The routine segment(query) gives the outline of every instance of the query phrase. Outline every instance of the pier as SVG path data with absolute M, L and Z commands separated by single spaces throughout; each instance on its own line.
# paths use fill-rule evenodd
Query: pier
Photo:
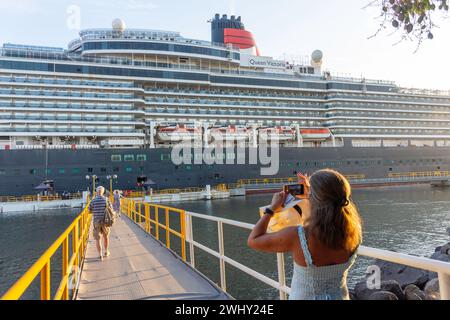
M 211 299 L 227 300 L 232 298 L 227 292 L 234 286 L 239 284 L 227 282 L 227 267 L 232 267 L 277 290 L 282 301 L 290 295 L 290 288 L 286 282 L 284 254 L 276 254 L 278 275 L 276 279 L 268 277 L 227 256 L 224 238 L 224 227 L 251 230 L 254 225 L 163 206 L 124 198 L 121 205 L 122 218 L 113 226 L 110 241 L 112 255 L 102 262 L 98 260 L 94 241 L 90 240 L 91 216 L 86 207 L 68 228 L 30 269 L 3 295 L 2 299 L 10 300 L 19 299 L 36 278 L 40 278 L 41 300 L 58 299 L 171 299 L 184 300 Z M 450 263 L 394 252 L 361 246 L 358 255 L 386 261 L 438 273 L 441 300 L 450 300 Z M 196 250 L 200 250 L 219 261 L 220 282 L 216 285 L 196 270 Z M 210 230 L 210 236 L 218 238 L 218 249 L 214 250 L 195 240 L 195 233 L 206 231 L 193 229 L 193 219 L 206 220 L 217 225 L 217 234 Z M 60 283 L 52 284 L 50 279 L 51 259 L 58 250 L 62 250 L 62 275 Z

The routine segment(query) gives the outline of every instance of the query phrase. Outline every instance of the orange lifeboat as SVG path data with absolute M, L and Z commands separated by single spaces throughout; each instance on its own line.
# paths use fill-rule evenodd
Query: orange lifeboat
M 323 128 L 319 128 L 321 129 L 301 129 L 300 132 L 304 140 L 325 140 L 331 137 L 331 133 L 329 129 Z
M 259 135 L 261 139 L 266 140 L 267 140 L 290 141 L 295 140 L 295 130 L 290 127 L 284 126 L 275 126 L 277 127 L 260 128 L 259 131 Z
M 213 140 L 220 141 L 240 141 L 249 140 L 249 132 L 247 128 L 248 127 L 243 126 L 229 125 L 231 126 L 227 126 L 212 128 L 211 131 L 211 137 Z
M 179 125 L 175 125 L 163 127 L 158 128 L 157 133 L 157 137 L 160 141 L 167 142 L 177 142 L 185 140 L 193 140 L 201 136 L 201 131 L 193 125 L 187 125 L 181 124 Z

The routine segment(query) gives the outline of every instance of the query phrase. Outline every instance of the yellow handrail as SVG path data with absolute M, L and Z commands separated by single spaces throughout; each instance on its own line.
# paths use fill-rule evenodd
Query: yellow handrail
M 261 184 L 265 185 L 267 184 L 271 184 L 292 183 L 296 183 L 298 178 L 294 177 L 288 177 L 286 178 L 274 178 L 252 179 L 243 179 L 239 180 L 237 185 L 252 185 L 257 184 L 255 185 Z M 346 178 L 350 180 L 363 179 L 365 179 L 366 176 L 363 174 L 354 174 L 350 175 L 345 175 Z
M 40 275 L 40 300 L 51 300 L 50 261 L 57 251 L 62 245 L 62 278 L 54 296 L 55 300 L 69 300 L 69 278 L 72 274 L 73 283 L 72 284 L 75 288 L 78 284 L 78 271 L 84 261 L 89 233 L 89 229 L 91 221 L 91 216 L 87 205 L 78 217 L 72 223 L 35 263 L 28 270 L 2 297 L 1 300 L 17 300 L 21 298 L 24 293 L 35 279 Z M 69 238 L 72 242 L 71 248 L 72 254 L 69 261 Z M 72 290 L 72 299 L 76 291 Z
M 121 201 L 121 212 L 124 214 L 142 229 L 149 234 L 155 237 L 160 242 L 160 228 L 165 229 L 165 239 L 166 241 L 165 246 L 169 249 L 171 249 L 170 237 L 171 233 L 181 239 L 181 256 L 184 262 L 186 259 L 186 225 L 185 220 L 186 214 L 184 210 L 136 201 L 126 198 Z M 180 231 L 178 232 L 170 227 L 170 213 L 176 213 L 179 215 L 180 223 Z M 164 223 L 161 223 L 160 210 L 164 215 Z M 154 214 L 154 219 L 151 218 L 151 210 Z M 151 232 L 154 228 L 154 234 Z
M 432 171 L 428 172 L 413 172 L 395 173 L 391 173 L 387 176 L 390 178 L 409 178 L 434 177 L 450 177 L 450 171 Z

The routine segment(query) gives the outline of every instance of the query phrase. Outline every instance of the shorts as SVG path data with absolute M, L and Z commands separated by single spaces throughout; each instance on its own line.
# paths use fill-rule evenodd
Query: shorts
M 99 240 L 101 234 L 105 237 L 109 237 L 110 231 L 110 227 L 105 226 L 103 223 L 99 222 L 95 223 L 94 224 L 93 231 L 93 235 L 95 240 Z

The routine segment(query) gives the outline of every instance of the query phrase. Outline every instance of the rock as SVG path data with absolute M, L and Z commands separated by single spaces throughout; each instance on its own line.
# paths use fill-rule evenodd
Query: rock
M 431 259 L 446 262 L 450 262 L 450 256 L 445 254 L 443 254 L 439 251 L 440 252 L 436 252 L 430 257 Z M 428 274 L 429 281 L 430 280 L 438 277 L 438 274 L 434 272 L 429 271 Z
M 441 247 L 439 252 L 442 254 L 447 255 L 449 254 L 450 248 L 450 243 L 447 244 Z
M 425 296 L 424 292 L 420 290 L 420 288 L 414 285 L 408 285 L 405 289 L 404 294 L 405 296 L 405 300 L 425 300 Z
M 404 294 L 401 287 L 398 282 L 391 280 L 386 281 L 382 281 L 380 285 L 380 289 L 369 289 L 367 286 L 367 282 L 363 281 L 357 284 L 355 288 L 355 295 L 358 300 L 368 300 L 374 293 L 383 291 L 384 292 L 389 292 L 395 295 L 398 298 L 395 300 L 404 300 Z
M 447 262 L 450 262 L 450 256 L 446 254 L 444 254 L 439 251 L 440 252 L 434 252 L 436 253 L 432 254 L 430 258 L 436 260 Z
M 430 280 L 425 286 L 424 292 L 425 294 L 425 299 L 428 300 L 440 300 L 439 281 L 436 277 L 435 279 Z
M 398 300 L 398 297 L 394 294 L 388 291 L 379 291 L 370 295 L 369 300 Z
M 393 280 L 399 283 L 402 289 L 409 285 L 413 284 L 422 289 L 429 280 L 429 275 L 427 271 L 422 270 L 402 265 L 380 260 L 378 260 L 374 263 L 381 268 L 381 278 L 385 281 L 389 280 Z
M 349 290 L 349 294 L 350 300 L 357 300 L 357 298 L 354 290 L 350 289 Z

